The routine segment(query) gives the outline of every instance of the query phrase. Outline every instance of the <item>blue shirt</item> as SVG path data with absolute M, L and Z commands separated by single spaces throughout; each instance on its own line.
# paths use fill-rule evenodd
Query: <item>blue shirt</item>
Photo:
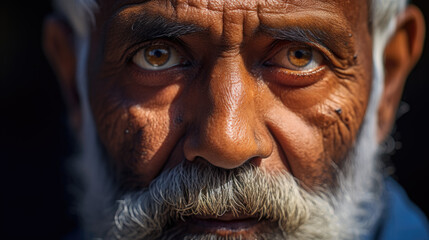
M 429 240 L 429 224 L 424 214 L 409 200 L 407 195 L 400 185 L 392 179 L 386 179 L 386 185 L 385 208 L 377 229 L 372 239 L 377 240 Z

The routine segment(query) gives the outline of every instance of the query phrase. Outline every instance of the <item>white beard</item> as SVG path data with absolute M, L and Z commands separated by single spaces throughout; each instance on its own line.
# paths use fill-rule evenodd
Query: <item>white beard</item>
M 277 206 L 278 211 L 285 211 L 284 215 L 288 216 L 292 208 L 301 210 L 294 213 L 297 219 L 287 219 L 296 223 L 287 225 L 276 235 L 276 239 L 301 239 L 359 239 L 362 235 L 366 235 L 379 217 L 382 207 L 381 195 L 382 189 L 381 174 L 377 171 L 376 154 L 377 147 L 370 126 L 367 121 L 363 127 L 358 141 L 355 150 L 349 154 L 348 163 L 343 170 L 338 170 L 339 187 L 333 192 L 322 191 L 315 193 L 305 192 L 289 174 L 285 173 L 276 185 L 286 189 L 293 189 L 294 194 L 285 195 L 282 203 L 288 206 Z M 146 189 L 140 192 L 127 194 L 116 199 L 117 191 L 105 169 L 105 162 L 101 157 L 95 136 L 93 136 L 94 142 L 86 146 L 87 150 L 79 157 L 76 171 L 80 174 L 85 187 L 84 194 L 80 196 L 80 209 L 85 231 L 90 234 L 91 238 L 95 236 L 105 239 L 154 239 L 154 236 L 163 236 L 161 230 L 171 221 L 186 217 L 189 213 L 178 214 L 180 206 L 165 207 L 165 202 L 174 202 L 175 195 L 170 194 L 171 198 L 165 199 L 154 199 L 160 186 L 170 185 L 158 180 L 163 177 L 165 182 L 173 182 L 179 184 L 184 181 L 173 174 L 163 174 L 155 180 L 158 184 L 153 184 L 155 190 Z M 154 213 L 167 211 L 172 219 L 166 220 L 164 216 L 158 216 Z M 207 211 L 191 209 L 193 211 L 208 215 L 219 214 Z M 230 196 L 230 200 L 222 201 L 229 207 L 234 200 L 234 196 Z M 225 189 L 231 181 L 230 180 L 221 183 Z M 243 182 L 242 186 L 255 186 L 247 182 Z M 156 202 L 163 202 L 164 206 L 158 206 Z M 246 179 L 253 179 L 252 172 Z M 247 210 L 238 208 L 236 210 L 240 212 Z M 219 239 L 214 238 L 194 238 L 197 239 Z M 275 239 L 273 235 L 265 239 Z M 202 189 L 198 185 L 193 189 Z M 260 215 L 266 217 L 266 212 Z M 282 221 L 282 219 L 273 219 L 277 221 Z M 197 180 L 194 184 L 201 182 Z M 217 202 L 212 200 L 211 204 Z M 263 196 L 271 195 L 267 193 Z

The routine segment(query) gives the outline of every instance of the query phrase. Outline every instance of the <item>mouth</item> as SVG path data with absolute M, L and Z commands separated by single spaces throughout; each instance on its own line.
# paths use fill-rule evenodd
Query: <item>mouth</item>
M 188 232 L 194 234 L 214 234 L 220 236 L 240 236 L 244 237 L 247 235 L 253 235 L 261 231 L 264 225 L 266 225 L 266 220 L 259 220 L 256 216 L 242 215 L 235 215 L 231 213 L 227 213 L 221 216 L 195 216 L 191 217 L 186 221 Z

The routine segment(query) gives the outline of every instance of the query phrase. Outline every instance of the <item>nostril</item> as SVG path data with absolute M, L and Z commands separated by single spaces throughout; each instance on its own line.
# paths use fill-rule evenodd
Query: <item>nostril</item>
M 210 165 L 214 165 L 212 164 L 208 161 L 202 157 L 198 156 L 197 156 L 192 159 L 187 159 L 185 160 L 195 163 L 193 164 L 197 164 L 203 166 Z
M 247 161 L 247 162 L 252 163 L 250 164 L 254 166 L 257 167 L 261 166 L 262 160 L 262 158 L 260 157 L 252 157 L 252 158 Z
M 205 158 L 198 156 L 194 157 L 196 158 L 191 159 L 187 159 L 185 160 L 193 163 L 204 167 L 205 166 L 209 165 L 221 168 L 228 169 L 233 169 L 239 167 L 244 164 L 249 163 L 254 166 L 257 167 L 261 166 L 261 164 L 263 160 L 263 158 L 259 157 L 253 157 L 249 159 L 246 161 L 242 161 L 241 164 L 233 167 L 227 167 L 221 166 L 214 164 L 210 161 L 205 159 Z
M 265 129 L 259 129 L 258 134 L 253 134 L 256 132 L 247 129 L 236 134 L 237 138 L 234 139 L 226 137 L 222 132 L 209 128 L 205 128 L 204 131 L 195 131 L 188 134 L 184 140 L 183 151 L 185 158 L 190 162 L 203 160 L 215 166 L 227 169 L 232 169 L 240 166 L 249 161 L 253 162 L 256 165 L 260 165 L 262 160 L 269 157 L 272 153 L 273 149 L 273 145 L 271 139 L 268 134 L 260 133 Z

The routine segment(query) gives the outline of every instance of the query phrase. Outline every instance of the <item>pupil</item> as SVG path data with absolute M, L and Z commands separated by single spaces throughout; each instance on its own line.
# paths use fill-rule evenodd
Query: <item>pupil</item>
M 161 52 L 158 48 L 157 50 L 155 50 L 153 54 L 156 55 L 154 56 L 158 58 L 161 57 L 163 53 L 162 54 L 162 50 Z
M 303 52 L 299 50 L 300 51 L 296 51 L 295 53 L 295 57 L 299 59 L 301 59 L 304 55 L 304 53 Z
M 291 48 L 287 54 L 289 62 L 294 66 L 297 67 L 304 67 L 308 65 L 311 62 L 312 58 L 312 53 L 311 48 L 307 47 L 304 47 L 299 46 Z
M 146 62 L 155 67 L 163 66 L 164 65 L 169 61 L 170 55 L 170 51 L 168 47 L 167 47 L 156 45 L 157 46 L 153 46 L 146 49 L 144 55 Z

